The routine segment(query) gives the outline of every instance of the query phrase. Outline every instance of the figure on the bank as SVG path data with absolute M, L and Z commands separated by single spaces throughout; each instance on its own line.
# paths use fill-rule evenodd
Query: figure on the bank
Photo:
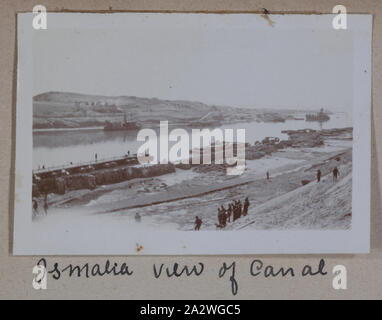
M 234 221 L 240 218 L 241 214 L 241 204 L 240 200 L 236 200 L 234 201 L 233 210 L 233 221 Z
M 248 199 L 248 197 L 246 197 L 244 203 L 243 216 L 246 216 L 248 212 L 248 210 L 250 203 Z
M 221 223 L 221 210 L 219 206 L 218 208 L 218 212 L 217 216 L 218 220 L 218 225 L 222 224 Z
M 217 226 L 221 228 L 224 228 L 226 224 L 226 210 L 222 204 L 220 208 L 218 208 L 218 222 Z
M 96 152 L 95 154 L 95 162 L 97 162 L 97 161 L 98 156 Z
M 337 167 L 336 166 L 333 170 L 333 180 L 334 182 L 337 181 L 339 175 L 340 175 L 339 171 Z
M 195 218 L 195 227 L 194 229 L 198 231 L 198 229 L 199 231 L 202 224 L 202 220 L 197 216 Z
M 226 227 L 227 217 L 226 210 L 224 206 L 222 204 L 221 209 L 221 219 L 220 223 L 224 229 L 225 225 Z
M 317 170 L 317 182 L 320 182 L 321 176 L 321 171 L 319 170 Z
M 231 202 L 228 206 L 227 213 L 227 219 L 229 223 L 231 221 L 232 209 L 232 205 Z
M 141 217 L 139 213 L 137 212 L 135 215 L 135 219 L 138 223 L 139 222 L 141 221 Z
M 232 204 L 233 216 L 233 221 L 235 221 L 238 217 L 237 210 L 238 212 L 237 207 L 237 202 L 235 199 Z
M 266 177 L 268 181 L 270 179 L 270 175 L 268 170 L 266 173 Z

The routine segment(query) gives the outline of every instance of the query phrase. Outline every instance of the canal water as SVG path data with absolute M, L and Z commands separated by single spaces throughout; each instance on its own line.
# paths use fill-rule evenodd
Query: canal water
M 90 130 L 65 130 L 33 132 L 33 168 L 57 166 L 90 161 L 94 160 L 96 153 L 98 160 L 125 155 L 129 150 L 131 154 L 137 153 L 138 147 L 144 143 L 137 141 L 137 136 L 138 130 L 130 131 L 106 131 L 99 128 Z M 283 123 L 271 122 L 258 122 L 240 123 L 224 125 L 219 128 L 224 129 L 246 129 L 246 141 L 252 144 L 258 140 L 260 141 L 266 137 L 278 137 L 281 139 L 287 139 L 288 135 L 282 134 L 282 130 L 293 130 L 309 128 L 318 130 L 325 129 L 351 127 L 352 123 L 351 115 L 344 113 L 336 113 L 331 115 L 331 120 L 321 124 L 317 122 L 307 122 L 303 120 L 288 120 Z M 153 128 L 159 137 L 159 123 L 157 128 Z M 185 129 L 191 137 L 191 128 Z M 174 128 L 169 127 L 170 131 Z

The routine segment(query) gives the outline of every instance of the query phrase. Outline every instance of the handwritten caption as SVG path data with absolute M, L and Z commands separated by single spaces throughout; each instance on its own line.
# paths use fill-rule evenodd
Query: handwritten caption
M 76 278 L 87 278 L 109 276 L 134 276 L 136 271 L 132 267 L 125 263 L 119 263 L 106 260 L 104 264 L 95 263 L 95 264 L 86 263 L 82 264 L 70 264 L 62 266 L 56 261 L 50 267 L 45 258 L 41 258 L 33 269 L 33 273 L 37 275 L 33 280 L 33 287 L 36 289 L 46 289 L 48 275 L 55 280 L 59 280 L 63 277 Z M 314 277 L 326 277 L 328 273 L 325 260 L 321 259 L 315 264 L 307 264 L 302 267 L 277 267 L 270 264 L 266 264 L 263 260 L 255 258 L 249 264 L 248 272 L 253 277 L 275 278 Z M 153 263 L 151 275 L 153 279 L 196 277 L 201 277 L 205 273 L 206 267 L 205 263 L 199 262 L 191 265 L 175 263 L 170 264 L 158 263 Z M 218 265 L 217 278 L 228 282 L 232 294 L 237 295 L 239 288 L 239 283 L 237 275 L 237 261 L 228 263 L 224 262 Z M 335 265 L 332 272 L 334 276 L 332 283 L 333 289 L 346 289 L 346 268 L 341 265 Z

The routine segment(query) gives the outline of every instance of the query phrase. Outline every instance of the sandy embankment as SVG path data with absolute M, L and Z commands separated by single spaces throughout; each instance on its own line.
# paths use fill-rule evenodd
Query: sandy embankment
M 234 223 L 229 223 L 225 230 L 240 229 L 244 230 L 257 229 L 288 228 L 315 229 L 320 228 L 329 229 L 333 228 L 346 229 L 350 224 L 351 217 L 347 216 L 342 218 L 337 214 L 345 206 L 351 205 L 351 149 L 328 152 L 326 147 L 313 150 L 289 150 L 275 154 L 265 159 L 253 160 L 245 173 L 254 178 L 247 184 L 230 188 L 201 196 L 144 207 L 103 214 L 93 215 L 97 211 L 99 202 L 112 204 L 118 199 L 125 199 L 129 196 L 150 199 L 152 194 L 158 193 L 162 194 L 165 189 L 174 190 L 182 186 L 206 183 L 216 185 L 228 178 L 232 180 L 237 179 L 221 175 L 212 180 L 212 176 L 196 174 L 192 171 L 184 171 L 143 181 L 130 181 L 131 189 L 124 183 L 104 187 L 109 190 L 99 195 L 85 205 L 81 196 L 77 192 L 77 205 L 73 204 L 50 207 L 47 216 L 40 216 L 36 219 L 39 223 L 34 224 L 34 242 L 38 248 L 48 248 L 48 252 L 66 251 L 68 247 L 77 248 L 71 251 L 75 253 L 81 242 L 85 247 L 92 232 L 97 234 L 92 239 L 92 246 L 98 250 L 111 242 L 116 253 L 120 252 L 118 248 L 134 245 L 125 240 L 130 231 L 141 233 L 143 238 L 149 232 L 183 230 L 193 230 L 194 216 L 198 215 L 202 218 L 203 224 L 200 232 L 216 230 L 217 214 L 217 207 L 236 199 L 243 199 L 248 195 L 251 205 L 247 217 L 242 217 Z M 342 175 L 337 183 L 332 183 L 329 171 L 337 162 L 334 157 L 339 154 L 341 158 L 340 170 Z M 301 186 L 301 180 L 313 178 L 318 167 L 325 175 L 317 190 L 315 181 L 305 186 Z M 333 202 L 328 202 L 321 208 L 320 202 L 315 201 L 317 195 L 326 194 Z M 264 170 L 271 165 L 271 181 L 264 180 Z M 136 222 L 134 216 L 137 211 L 143 216 L 141 222 Z M 93 191 L 87 195 L 94 195 Z M 296 161 L 289 162 L 292 158 Z
M 105 186 L 93 191 L 83 190 L 67 194 L 56 203 L 61 213 L 67 209 L 72 212 L 82 212 L 91 218 L 93 214 L 103 213 L 104 218 L 111 221 L 116 219 L 127 226 L 133 222 L 133 217 L 137 211 L 142 215 L 141 227 L 157 224 L 175 230 L 192 230 L 195 214 L 203 219 L 202 230 L 216 230 L 217 216 L 217 208 L 223 204 L 226 208 L 228 203 L 234 199 L 243 199 L 248 196 L 251 204 L 248 216 L 230 224 L 226 230 L 238 228 L 245 224 L 253 221 L 254 217 L 262 214 L 262 219 L 256 219 L 256 223 L 252 223 L 251 227 L 262 228 L 279 228 L 282 221 L 276 222 L 267 216 L 277 217 L 284 207 L 286 212 L 290 211 L 286 205 L 280 206 L 277 211 L 268 210 L 256 211 L 257 207 L 282 195 L 290 193 L 294 190 L 304 190 L 301 184 L 301 180 L 315 180 L 316 169 L 320 168 L 324 176 L 330 174 L 334 165 L 339 166 L 341 171 L 343 166 L 351 169 L 351 148 L 344 149 L 334 145 L 310 149 L 286 149 L 262 159 L 248 161 L 246 172 L 241 176 L 228 176 L 214 172 L 201 174 L 190 170 L 179 170 L 175 173 L 159 177 L 133 180 L 114 185 Z M 291 225 L 286 223 L 286 227 L 316 228 L 325 226 L 319 221 L 302 224 Z M 333 226 L 337 228 L 348 228 L 350 217 L 343 222 Z M 264 176 L 267 169 L 271 171 L 271 180 L 267 181 Z M 335 159 L 338 155 L 342 158 L 339 163 Z M 293 219 L 284 215 L 284 221 Z M 351 192 L 347 203 L 351 204 Z
M 234 230 L 265 229 L 347 229 L 351 228 L 352 210 L 352 173 L 351 169 L 352 163 L 349 163 L 338 166 L 342 175 L 337 182 L 333 181 L 332 175 L 329 174 L 322 178 L 319 183 L 314 181 L 306 185 L 267 201 L 261 205 L 251 208 L 247 216 L 230 225 L 228 229 Z
M 247 161 L 246 170 L 243 175 L 235 176 L 228 176 L 222 171 L 219 172 L 213 171 L 198 173 L 191 170 L 177 170 L 177 172 L 158 177 L 148 178 L 141 178 L 116 184 L 103 186 L 94 190 L 88 190 L 72 191 L 65 196 L 57 197 L 62 199 L 57 204 L 74 206 L 78 205 L 97 206 L 96 213 L 111 212 L 142 207 L 168 202 L 177 201 L 190 198 L 199 197 L 210 193 L 214 193 L 240 186 L 245 185 L 264 178 L 266 170 L 271 170 L 272 176 L 291 173 L 300 169 L 308 167 L 314 163 L 326 160 L 329 157 L 334 157 L 343 152 L 333 152 L 321 154 L 318 157 L 313 155 L 310 160 L 302 160 L 301 157 L 307 157 L 307 154 L 300 154 L 295 151 L 283 151 L 270 156 L 257 160 Z
M 171 222 L 177 222 L 182 230 L 192 230 L 192 222 L 188 221 L 197 214 L 203 219 L 203 230 L 215 230 L 217 221 L 217 208 L 222 204 L 227 208 L 228 203 L 234 200 L 248 198 L 251 204 L 248 216 L 229 224 L 225 230 L 237 229 L 242 223 L 256 220 L 256 224 L 252 226 L 261 229 L 279 229 L 283 228 L 310 229 L 324 228 L 329 229 L 346 229 L 350 226 L 351 200 L 351 149 L 345 152 L 341 151 L 319 156 L 312 159 L 278 168 L 273 171 L 270 181 L 265 180 L 264 175 L 260 177 L 255 175 L 253 180 L 246 185 L 242 185 L 209 195 L 191 199 L 178 204 L 178 210 L 184 210 L 184 214 L 171 214 Z M 287 195 L 295 191 L 308 189 L 316 184 L 315 175 L 318 168 L 323 172 L 322 189 L 308 193 L 300 192 L 300 198 Z M 285 201 L 278 206 L 270 207 L 261 211 L 262 218 L 258 219 L 256 208 L 265 203 L 271 204 L 273 200 L 285 194 Z M 341 176 L 337 184 L 331 185 L 331 171 L 335 165 L 341 170 Z M 167 215 L 170 210 L 163 205 L 163 209 L 157 208 L 156 212 L 150 208 L 151 214 L 160 213 Z M 306 186 L 302 186 L 301 180 L 308 180 L 312 181 Z M 342 158 L 339 162 L 335 160 L 338 155 Z M 344 181 L 344 189 L 338 188 Z M 301 156 L 299 151 L 294 156 Z M 162 217 L 163 222 L 167 221 Z

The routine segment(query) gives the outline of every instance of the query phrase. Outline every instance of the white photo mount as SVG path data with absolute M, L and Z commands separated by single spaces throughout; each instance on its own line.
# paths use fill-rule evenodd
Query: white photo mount
M 93 227 L 83 222 L 63 226 L 61 230 L 53 234 L 31 220 L 32 204 L 33 112 L 34 76 L 39 67 L 34 64 L 33 54 L 44 48 L 35 48 L 33 41 L 34 33 L 48 31 L 32 29 L 33 13 L 18 13 L 18 50 L 17 85 L 16 139 L 14 226 L 13 255 L 212 255 L 275 254 L 345 254 L 366 253 L 370 252 L 370 182 L 371 140 L 371 67 L 372 15 L 348 14 L 347 30 L 332 30 L 332 20 L 334 16 L 329 14 L 313 15 L 292 14 L 284 15 L 270 15 L 275 25 L 271 26 L 258 14 L 124 13 L 102 14 L 74 13 L 48 13 L 48 30 L 62 30 L 73 29 L 92 31 L 112 29 L 117 31 L 132 32 L 132 28 L 143 28 L 147 30 L 160 26 L 190 28 L 243 28 L 258 30 L 289 31 L 298 30 L 342 32 L 352 33 L 353 39 L 353 86 L 352 97 L 353 137 L 352 224 L 349 230 L 289 230 L 211 231 L 192 232 L 188 231 L 153 231 L 131 230 L 127 233 L 115 223 L 106 223 L 94 230 L 89 230 Z M 137 246 L 144 248 L 137 251 Z

